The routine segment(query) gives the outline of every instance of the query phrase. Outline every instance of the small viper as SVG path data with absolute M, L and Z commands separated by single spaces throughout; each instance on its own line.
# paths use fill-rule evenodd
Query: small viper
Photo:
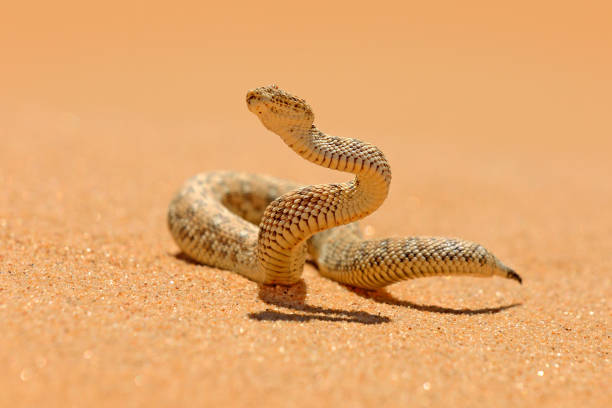
M 303 186 L 267 176 L 232 172 L 213 172 L 199 174 L 188 180 L 170 203 L 167 220 L 172 236 L 182 251 L 195 261 L 212 266 L 233 271 L 259 283 L 290 285 L 299 282 L 308 253 L 322 275 L 343 284 L 369 289 L 376 289 L 401 280 L 440 275 L 499 276 L 522 282 L 521 277 L 481 245 L 458 239 L 427 237 L 392 238 L 365 240 L 356 221 L 370 214 L 380 206 L 388 194 L 391 178 L 389 163 L 377 147 L 359 140 L 327 135 L 313 125 L 314 113 L 306 102 L 273 85 L 249 91 L 246 98 L 248 109 L 258 117 L 266 128 L 280 136 L 284 142 L 303 158 L 321 166 L 354 174 L 354 180 L 344 183 Z

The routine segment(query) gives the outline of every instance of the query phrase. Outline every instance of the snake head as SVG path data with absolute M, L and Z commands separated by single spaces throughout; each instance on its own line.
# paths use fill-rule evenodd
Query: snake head
M 310 107 L 305 100 L 298 98 L 279 88 L 274 85 L 254 89 L 248 92 L 246 98 L 247 105 L 249 110 L 260 118 L 265 127 L 272 131 L 276 132 L 291 128 L 296 126 L 310 128 L 314 119 L 314 115 Z

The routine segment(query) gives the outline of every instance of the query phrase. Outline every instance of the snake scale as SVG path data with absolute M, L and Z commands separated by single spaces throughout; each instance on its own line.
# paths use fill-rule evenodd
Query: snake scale
M 364 239 L 356 222 L 376 210 L 387 197 L 391 179 L 390 167 L 383 153 L 375 146 L 355 139 L 330 136 L 315 128 L 313 111 L 306 102 L 273 85 L 249 91 L 246 98 L 248 109 L 257 116 L 265 127 L 280 136 L 284 142 L 303 158 L 324 167 L 354 174 L 354 180 L 345 183 L 303 186 L 268 176 L 230 172 L 212 172 L 199 174 L 188 180 L 170 203 L 167 222 L 175 242 L 187 256 L 200 263 L 233 271 L 258 283 L 290 285 L 300 280 L 304 264 L 309 254 L 323 276 L 344 284 L 367 289 L 376 289 L 401 280 L 438 275 L 499 276 L 522 282 L 521 277 L 479 244 L 458 239 L 427 237 Z

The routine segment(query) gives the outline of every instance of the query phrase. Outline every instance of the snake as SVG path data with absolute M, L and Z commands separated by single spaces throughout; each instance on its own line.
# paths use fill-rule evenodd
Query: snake
M 314 125 L 314 114 L 308 102 L 274 85 L 248 90 L 246 101 L 248 109 L 257 116 L 265 128 L 280 136 L 283 142 L 304 159 L 323 167 L 353 174 L 352 180 L 344 183 L 302 185 L 266 175 L 228 171 L 213 171 L 198 174 L 187 180 L 170 202 L 167 217 L 167 224 L 174 241 L 186 256 L 197 263 L 231 271 L 263 285 L 292 285 L 300 281 L 305 262 L 312 261 L 322 276 L 348 286 L 375 290 L 402 280 L 433 276 L 464 275 L 478 277 L 500 276 L 522 283 L 521 277 L 480 244 L 460 239 L 439 237 L 417 237 L 365 239 L 357 221 L 374 212 L 388 196 L 391 179 L 390 166 L 382 151 L 374 145 L 355 139 L 327 135 Z

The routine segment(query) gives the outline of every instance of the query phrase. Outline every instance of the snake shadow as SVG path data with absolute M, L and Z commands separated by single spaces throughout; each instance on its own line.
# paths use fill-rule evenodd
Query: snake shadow
M 176 259 L 185 262 L 189 264 L 194 265 L 202 266 L 203 265 L 199 263 L 190 258 L 187 254 L 181 251 L 169 255 Z
M 494 314 L 522 305 L 522 303 L 514 303 L 497 307 L 473 309 L 464 308 L 460 309 L 450 308 L 434 305 L 419 304 L 404 300 L 397 299 L 385 289 L 371 290 L 366 290 L 345 285 L 341 285 L 351 292 L 363 298 L 372 300 L 378 303 L 408 308 L 424 312 L 458 315 L 469 315 Z
M 277 285 L 259 285 L 259 291 L 258 296 L 266 304 L 284 308 L 294 311 L 293 313 L 282 312 L 277 310 L 267 309 L 264 311 L 247 314 L 249 318 L 258 321 L 277 321 L 300 322 L 307 322 L 315 320 L 331 322 L 339 322 L 356 323 L 368 325 L 388 323 L 392 320 L 387 317 L 372 314 L 362 311 L 352 311 L 314 306 L 305 303 L 307 287 L 303 279 L 290 287 Z
M 315 320 L 333 322 L 342 322 L 355 323 L 369 325 L 388 323 L 392 320 L 387 317 L 372 314 L 362 311 L 351 311 L 307 305 L 305 302 L 307 291 L 306 283 L 302 280 L 292 286 L 270 285 L 259 285 L 258 298 L 268 305 L 285 308 L 294 311 L 293 313 L 283 312 L 277 310 L 269 309 L 259 312 L 248 313 L 248 317 L 253 320 L 260 321 L 276 321 L 299 322 L 307 322 Z M 193 265 L 201 265 L 182 252 L 171 254 L 176 259 L 180 260 Z

